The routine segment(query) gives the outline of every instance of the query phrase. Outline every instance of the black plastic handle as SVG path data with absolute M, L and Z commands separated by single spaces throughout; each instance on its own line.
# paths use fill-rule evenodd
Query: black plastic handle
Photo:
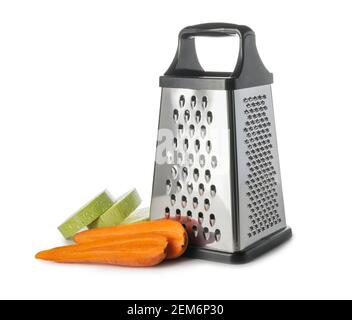
M 178 48 L 174 59 L 168 70 L 166 71 L 165 76 L 189 77 L 199 77 L 216 76 L 221 77 L 234 78 L 236 88 L 242 88 L 265 84 L 272 83 L 272 75 L 264 66 L 260 58 L 256 47 L 255 34 L 252 29 L 246 26 L 226 23 L 207 23 L 187 27 L 181 30 L 179 34 Z M 199 62 L 196 51 L 195 42 L 195 37 L 201 36 L 214 37 L 231 36 L 238 35 L 240 39 L 240 49 L 238 54 L 236 67 L 234 71 L 229 73 L 217 72 L 206 72 Z
M 204 24 L 201 24 L 187 27 L 182 30 L 179 35 L 179 39 L 185 39 L 196 36 L 220 37 L 225 36 L 231 36 L 236 34 L 243 38 L 248 34 L 254 34 L 250 28 L 246 26 L 226 23 L 208 23 Z

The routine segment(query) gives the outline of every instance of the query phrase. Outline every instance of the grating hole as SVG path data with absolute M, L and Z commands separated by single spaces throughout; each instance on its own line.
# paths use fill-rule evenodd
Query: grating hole
M 194 125 L 190 125 L 189 128 L 189 134 L 191 138 L 194 136 L 195 130 L 195 126 Z
M 173 166 L 171 170 L 172 172 L 172 176 L 174 180 L 177 179 L 178 175 L 178 171 L 177 166 Z
M 215 215 L 214 214 L 210 214 L 209 218 L 209 222 L 212 227 L 215 225 L 216 220 L 215 219 Z
M 206 226 L 203 230 L 203 235 L 205 240 L 208 241 L 210 238 L 210 233 L 208 228 Z
M 186 196 L 182 196 L 181 200 L 182 200 L 181 204 L 183 208 L 186 208 L 187 206 L 187 197 Z
M 203 126 L 205 125 L 201 126 L 201 132 L 200 130 L 201 134 L 201 137 L 204 138 L 205 138 L 207 130 L 205 126 Z
M 195 210 L 198 206 L 199 202 L 198 203 L 198 199 L 199 198 L 195 197 L 193 199 L 193 207 Z
M 206 160 L 204 155 L 200 155 L 199 160 L 199 165 L 203 168 L 205 166 Z
M 206 170 L 205 173 L 205 178 L 206 182 L 209 182 L 211 179 L 211 174 L 210 170 Z
M 177 192 L 181 192 L 182 190 L 182 185 L 179 180 L 177 183 Z
M 208 124 L 211 124 L 213 121 L 213 116 L 212 112 L 209 111 L 207 114 L 207 120 Z
M 187 190 L 190 195 L 193 191 L 193 185 L 190 181 L 187 185 Z
M 197 140 L 195 140 L 195 149 L 196 153 L 198 153 L 200 149 L 200 142 L 197 138 Z
M 196 111 L 195 118 L 195 120 L 197 124 L 200 123 L 201 119 L 201 113 L 198 109 L 198 111 Z
M 187 167 L 184 167 L 182 170 L 182 176 L 183 180 L 186 180 L 188 176 L 188 171 Z
M 193 166 L 194 162 L 194 158 L 193 154 L 189 154 L 188 158 L 188 162 L 189 166 Z
M 199 177 L 199 169 L 195 168 L 193 172 L 193 177 L 195 181 L 198 181 Z
M 199 224 L 202 224 L 204 220 L 204 216 L 202 212 L 199 212 L 198 215 L 198 220 Z
M 211 141 L 207 141 L 206 145 L 206 149 L 207 153 L 210 153 L 212 149 L 212 146 Z
M 217 189 L 216 191 L 216 186 L 214 185 L 213 184 L 210 188 L 210 192 L 212 197 L 215 197 L 216 195 Z
M 199 190 L 198 190 L 201 197 L 203 195 L 205 191 L 205 187 L 204 184 L 200 183 L 202 184 L 199 184 Z
M 176 150 L 178 146 L 178 142 L 177 138 L 174 138 L 173 141 L 173 146 Z
M 184 95 L 181 95 L 179 101 L 179 105 L 181 108 L 184 107 L 185 103 L 185 99 Z
M 188 110 L 186 110 L 184 114 L 184 118 L 185 122 L 188 122 L 190 119 L 190 111 Z
M 176 219 L 179 220 L 181 219 L 181 211 L 182 210 L 178 209 L 176 211 Z
M 173 162 L 173 153 L 171 151 L 167 151 L 166 156 L 166 160 L 168 164 L 172 164 Z
M 206 96 L 203 96 L 202 99 L 202 106 L 205 110 L 206 109 L 208 104 L 208 100 Z
M 219 229 L 216 229 L 215 232 L 215 239 L 217 242 L 221 240 L 221 233 Z
M 184 164 L 183 163 L 183 154 L 182 153 L 178 153 L 177 158 L 177 163 L 180 165 Z
M 207 212 L 210 208 L 210 200 L 209 199 L 205 199 L 204 202 L 204 208 Z
M 198 237 L 198 227 L 195 225 L 193 225 L 192 228 L 192 233 L 194 237 Z
M 184 150 L 187 151 L 189 147 L 189 143 L 188 139 L 185 139 L 183 145 Z
M 179 114 L 178 110 L 175 109 L 173 113 L 173 117 L 174 121 L 177 121 L 179 118 Z
M 170 198 L 171 200 L 171 205 L 174 206 L 176 202 L 176 195 L 174 194 L 172 194 Z
M 211 164 L 213 168 L 216 168 L 218 164 L 217 157 L 216 156 L 212 156 L 211 160 Z
M 192 218 L 192 211 L 188 210 L 190 211 L 187 211 L 187 219 L 189 222 Z
M 193 109 L 196 105 L 197 101 L 196 96 L 192 96 L 191 99 L 191 106 Z
M 168 218 L 170 217 L 170 209 L 171 208 L 167 207 L 165 209 L 165 217 Z
M 169 194 L 171 190 L 172 186 L 171 180 L 168 179 L 166 182 L 166 190 L 167 194 Z
M 178 128 L 179 135 L 183 135 L 184 131 L 184 127 L 181 123 L 180 125 L 179 123 Z

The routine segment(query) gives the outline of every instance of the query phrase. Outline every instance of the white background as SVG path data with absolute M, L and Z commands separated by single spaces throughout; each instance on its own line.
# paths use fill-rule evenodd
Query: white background
M 351 18 L 350 1 L 236 1 L 232 0 L 116 1 L 63 0 L 59 1 L 12 1 L 0 1 L 0 193 L 1 197 L 0 258 L 0 298 L 166 299 L 327 298 L 352 298 L 352 211 L 351 198 L 352 96 L 351 87 L 352 71 Z M 211 262 L 182 259 L 150 269 L 133 269 L 120 267 L 59 265 L 37 261 L 33 258 L 37 251 L 65 243 L 56 228 L 65 218 L 106 187 L 116 196 L 133 187 L 138 189 L 147 207 L 150 200 L 160 95 L 157 78 L 169 67 L 176 49 L 178 31 L 187 25 L 218 21 L 250 25 L 256 32 L 259 52 L 264 62 L 275 78 L 273 92 L 287 219 L 294 232 L 294 238 L 287 244 L 248 265 L 225 265 Z M 236 56 L 222 51 L 220 45 L 209 46 L 203 53 L 204 59 L 222 61 Z

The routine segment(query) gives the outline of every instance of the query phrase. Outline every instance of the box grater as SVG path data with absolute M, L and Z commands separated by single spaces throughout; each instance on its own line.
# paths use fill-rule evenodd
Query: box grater
M 286 226 L 271 92 L 272 74 L 267 71 L 257 52 L 254 32 L 245 26 L 222 23 L 211 23 L 186 27 L 179 34 L 177 53 L 170 67 L 160 79 L 162 90 L 157 148 L 156 155 L 151 208 L 152 219 L 167 218 L 179 220 L 188 231 L 190 244 L 187 254 L 192 257 L 232 263 L 246 262 L 275 247 L 292 236 L 291 229 Z M 236 69 L 232 73 L 204 71 L 198 60 L 195 47 L 195 37 L 200 36 L 216 37 L 238 35 L 240 40 L 240 48 Z

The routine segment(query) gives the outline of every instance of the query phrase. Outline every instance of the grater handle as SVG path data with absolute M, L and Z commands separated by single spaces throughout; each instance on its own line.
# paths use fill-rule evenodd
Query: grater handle
M 179 34 L 178 48 L 174 59 L 168 70 L 166 71 L 165 76 L 188 77 L 223 77 L 233 79 L 233 87 L 238 89 L 269 84 L 273 83 L 273 76 L 265 67 L 258 53 L 256 45 L 255 34 L 253 30 L 247 26 L 225 23 L 208 23 L 190 26 L 181 30 Z M 213 72 L 208 72 L 203 69 L 198 59 L 195 44 L 195 37 L 199 36 L 218 37 L 235 35 L 239 35 L 240 41 L 240 48 L 236 66 L 234 71 L 229 73 Z
M 204 24 L 200 24 L 187 27 L 180 31 L 179 38 L 181 40 L 190 38 L 196 36 L 220 37 L 227 36 L 231 36 L 237 34 L 243 39 L 246 35 L 255 33 L 248 27 L 243 25 L 239 25 L 226 23 L 206 23 Z

